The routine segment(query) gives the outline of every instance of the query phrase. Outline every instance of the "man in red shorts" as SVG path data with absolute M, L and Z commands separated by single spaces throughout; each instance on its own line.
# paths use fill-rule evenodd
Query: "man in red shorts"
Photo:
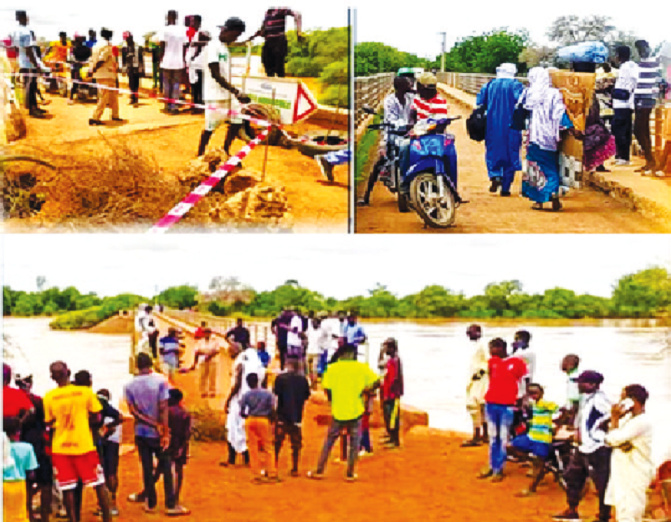
M 70 372 L 65 363 L 58 360 L 50 365 L 51 378 L 58 384 L 58 388 L 48 392 L 44 397 L 45 422 L 52 427 L 52 462 L 60 488 L 63 492 L 64 500 L 70 522 L 75 522 L 74 493 L 78 481 L 95 488 L 102 514 L 103 522 L 110 522 L 110 510 L 108 494 L 103 473 L 94 444 L 89 424 L 90 415 L 95 423 L 99 423 L 102 406 L 90 387 L 77 386 L 70 384 Z

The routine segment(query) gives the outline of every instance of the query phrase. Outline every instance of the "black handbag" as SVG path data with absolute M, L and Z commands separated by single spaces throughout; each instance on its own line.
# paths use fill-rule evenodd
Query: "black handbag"
M 526 92 L 520 99 L 516 105 L 512 115 L 512 120 L 510 126 L 511 130 L 522 131 L 526 129 L 527 121 L 530 115 L 530 111 L 524 107 L 524 103 L 526 98 Z
M 615 88 L 612 92 L 612 98 L 615 100 L 626 101 L 630 99 L 631 93 L 629 90 L 619 88 Z
M 466 121 L 466 127 L 469 138 L 475 141 L 480 142 L 486 139 L 487 117 L 487 105 L 486 101 L 487 97 L 486 91 L 484 96 L 485 102 L 483 105 L 476 107 Z

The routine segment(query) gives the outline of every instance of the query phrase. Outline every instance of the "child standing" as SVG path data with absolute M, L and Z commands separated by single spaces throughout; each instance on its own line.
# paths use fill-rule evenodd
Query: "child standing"
M 271 418 L 274 413 L 274 398 L 271 392 L 265 389 L 259 388 L 258 376 L 255 372 L 247 375 L 246 381 L 250 390 L 242 396 L 240 403 L 241 416 L 245 419 L 245 427 L 252 471 L 254 476 L 253 481 L 256 484 L 279 482 L 275 460 L 271 455 L 272 442 L 271 435 Z M 262 470 L 266 472 L 264 477 Z
M 17 417 L 4 418 L 4 430 L 10 441 L 10 451 L 12 462 L 8 467 L 3 466 L 3 521 L 8 522 L 26 522 L 29 518 L 28 514 L 31 508 L 28 504 L 28 485 L 27 478 L 34 482 L 34 475 L 38 465 L 35 453 L 31 444 L 24 442 L 20 442 L 20 423 Z
M 184 515 L 189 514 L 189 510 L 180 504 L 180 495 L 183 482 L 184 468 L 187 462 L 189 450 L 189 442 L 191 435 L 191 429 L 192 423 L 190 414 L 184 407 L 182 403 L 183 397 L 183 393 L 178 388 L 173 388 L 169 390 L 168 406 L 169 410 L 168 415 L 169 419 L 170 441 L 167 451 L 171 461 L 173 473 L 175 477 L 175 509 Z
M 364 393 L 364 402 L 365 410 L 362 417 L 361 426 L 361 434 L 359 448 L 359 457 L 372 456 L 373 452 L 370 436 L 370 421 L 373 405 L 373 395 L 369 393 Z
M 263 341 L 257 341 L 257 352 L 260 360 L 264 367 L 268 368 L 270 361 L 270 355 L 266 349 L 266 343 Z

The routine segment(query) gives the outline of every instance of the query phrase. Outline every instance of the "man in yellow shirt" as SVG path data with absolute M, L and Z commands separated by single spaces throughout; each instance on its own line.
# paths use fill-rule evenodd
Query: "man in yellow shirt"
M 58 384 L 58 388 L 48 392 L 43 399 L 46 424 L 52 427 L 52 463 L 63 494 L 70 522 L 75 522 L 75 502 L 74 491 L 80 479 L 84 485 L 89 485 L 95 488 L 102 514 L 103 522 L 110 522 L 110 510 L 108 494 L 102 470 L 94 444 L 89 422 L 91 416 L 95 422 L 100 422 L 101 405 L 91 388 L 83 386 L 76 386 L 70 383 L 70 372 L 65 362 L 57 361 L 50 365 L 51 378 Z
M 341 353 L 337 361 L 330 364 L 323 378 L 322 385 L 326 392 L 330 402 L 333 416 L 319 460 L 316 471 L 307 473 L 309 478 L 320 479 L 324 477 L 324 472 L 331 449 L 342 431 L 346 430 L 349 440 L 349 450 L 346 480 L 351 481 L 356 480 L 357 476 L 354 472 L 358 452 L 361 420 L 365 410 L 363 393 L 371 393 L 380 386 L 379 376 L 366 364 L 356 361 L 357 347 L 352 344 L 347 344 L 341 349 Z

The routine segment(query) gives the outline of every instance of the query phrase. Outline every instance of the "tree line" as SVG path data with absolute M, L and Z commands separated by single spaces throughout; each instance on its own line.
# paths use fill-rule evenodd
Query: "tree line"
M 446 71 L 464 73 L 495 74 L 497 66 L 505 62 L 516 63 L 520 74 L 525 74 L 530 68 L 540 65 L 561 65 L 556 59 L 555 54 L 558 47 L 589 40 L 604 41 L 613 51 L 617 45 L 628 45 L 632 48 L 633 58 L 638 59 L 633 44 L 637 37 L 633 33 L 620 30 L 612 24 L 610 17 L 597 15 L 582 17 L 570 15 L 556 18 L 545 33 L 551 45 L 540 44 L 533 41 L 526 30 L 511 30 L 507 28 L 497 28 L 475 35 L 459 38 L 450 50 L 444 54 Z M 377 42 L 362 42 L 355 47 L 355 76 L 364 76 L 385 72 L 395 72 L 401 67 L 423 67 L 429 69 L 439 69 L 441 65 L 441 54 L 434 59 L 424 59 Z
M 476 319 L 499 318 L 555 319 L 606 318 L 649 318 L 671 315 L 671 275 L 666 268 L 653 267 L 621 277 L 615 284 L 610 298 L 577 293 L 573 290 L 555 287 L 538 294 L 525 292 L 522 283 L 517 279 L 487 284 L 482 293 L 470 297 L 440 285 L 429 285 L 416 293 L 398 297 L 383 284 L 377 284 L 365 294 L 339 300 L 302 286 L 295 280 L 288 280 L 271 290 L 258 292 L 234 278 L 214 278 L 207 292 L 200 292 L 195 286 L 185 285 L 170 287 L 150 299 L 131 294 L 100 298 L 91 293 L 82 295 L 73 286 L 62 290 L 54 288 L 36 292 L 15 291 L 7 286 L 3 287 L 3 314 L 17 316 L 52 315 L 67 312 L 56 324 L 67 328 L 93 324 L 123 309 L 133 308 L 142 302 L 152 302 L 176 309 L 194 309 L 220 316 L 239 314 L 252 317 L 271 317 L 290 306 L 305 311 L 321 311 L 354 310 L 363 318 L 472 318 Z

